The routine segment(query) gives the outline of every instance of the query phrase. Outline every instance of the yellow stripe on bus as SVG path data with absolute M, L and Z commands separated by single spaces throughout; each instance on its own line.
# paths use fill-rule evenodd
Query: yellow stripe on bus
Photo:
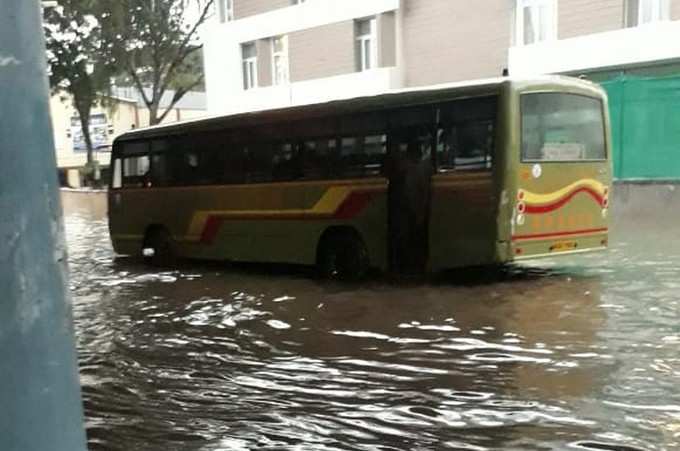
M 245 219 L 251 218 L 255 219 L 263 216 L 272 217 L 281 216 L 281 217 L 294 215 L 305 216 L 325 216 L 334 214 L 351 193 L 354 190 L 348 186 L 336 186 L 328 189 L 312 208 L 308 209 L 242 210 L 197 211 L 193 216 L 188 230 L 187 239 L 196 241 L 200 239 L 207 221 L 209 217 L 218 217 L 224 219 L 234 218 Z
M 591 179 L 582 179 L 554 192 L 541 194 L 529 192 L 525 190 L 520 190 L 523 194 L 523 199 L 528 205 L 543 204 L 547 204 L 560 199 L 579 188 L 587 187 L 592 189 L 602 196 L 606 195 L 606 186 L 597 180 Z

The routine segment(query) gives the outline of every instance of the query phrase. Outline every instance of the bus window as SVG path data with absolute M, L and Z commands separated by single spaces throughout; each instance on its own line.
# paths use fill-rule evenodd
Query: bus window
M 273 179 L 279 181 L 294 180 L 300 178 L 300 164 L 297 147 L 290 143 L 282 143 L 274 146 L 274 151 L 272 157 L 272 171 Z
M 436 134 L 437 168 L 439 172 L 448 172 L 454 170 L 491 170 L 495 140 L 496 97 L 483 97 L 456 101 L 443 106 L 440 110 L 440 116 Z
M 303 156 L 302 154 L 303 175 L 306 180 L 321 180 L 329 178 L 331 173 L 330 169 L 332 162 L 335 157 L 335 152 L 338 142 L 334 139 L 320 139 L 316 140 L 305 141 L 302 148 Z
M 365 157 L 364 164 L 364 174 L 371 176 L 379 175 L 383 172 L 383 168 L 386 152 L 386 148 L 387 140 L 385 134 L 379 135 L 367 136 L 363 138 L 363 149 Z
M 222 183 L 231 184 L 240 184 L 246 182 L 246 175 L 245 171 L 246 165 L 246 157 L 243 146 L 233 146 L 224 152 L 222 168 L 223 168 L 221 179 Z
M 113 169 L 112 188 L 116 189 L 122 187 L 122 174 L 121 159 L 116 157 L 113 164 Z
M 340 138 L 340 150 L 338 158 L 338 176 L 341 178 L 345 178 L 360 177 L 363 173 L 363 164 L 362 151 L 357 138 L 353 137 Z
M 150 168 L 149 157 L 145 154 L 140 156 L 131 156 L 123 159 L 123 178 L 122 182 L 124 187 L 140 187 L 145 186 L 148 181 L 149 170 Z
M 273 162 L 271 149 L 271 145 L 264 143 L 255 143 L 245 148 L 247 171 L 247 178 L 250 183 L 266 183 L 272 181 L 273 170 L 272 166 Z
M 338 159 L 339 177 L 346 178 L 381 175 L 383 168 L 386 152 L 386 135 L 375 135 L 356 137 L 345 137 L 340 140 L 340 151 Z
M 151 159 L 151 164 L 150 181 L 152 186 L 168 186 L 171 181 L 171 174 L 170 176 L 167 160 L 166 154 L 152 154 Z
M 522 143 L 522 161 L 559 161 L 602 160 L 606 158 L 603 108 L 601 100 L 581 95 L 561 93 L 531 93 L 521 95 Z
M 492 165 L 492 158 L 494 143 L 494 125 L 492 121 L 473 121 L 448 127 L 442 127 L 438 129 L 437 135 L 438 139 L 437 148 L 438 171 L 445 172 L 452 170 L 471 170 L 490 169 Z

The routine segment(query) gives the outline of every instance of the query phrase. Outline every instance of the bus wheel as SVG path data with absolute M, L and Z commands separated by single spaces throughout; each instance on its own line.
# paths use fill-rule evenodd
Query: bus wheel
M 317 265 L 321 277 L 328 279 L 333 279 L 347 281 L 354 281 L 363 278 L 366 274 L 369 268 L 369 262 L 368 251 L 361 237 L 355 233 L 342 231 L 342 232 L 333 233 L 323 238 L 320 246 Z
M 172 266 L 176 261 L 176 255 L 173 241 L 169 232 L 164 227 L 149 229 L 145 238 L 142 250 L 144 259 L 148 264 L 159 267 L 163 267 Z

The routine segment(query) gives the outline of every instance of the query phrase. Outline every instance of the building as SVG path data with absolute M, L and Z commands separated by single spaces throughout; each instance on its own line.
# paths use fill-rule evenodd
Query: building
M 445 0 L 218 0 L 218 15 L 204 31 L 206 82 L 209 112 L 216 115 L 373 94 L 394 89 L 497 76 L 507 70 L 512 77 L 553 73 L 586 76 L 602 84 L 609 91 L 614 135 L 616 175 L 621 178 L 680 178 L 680 159 L 675 156 L 680 135 L 680 23 L 680 0 L 482 0 L 475 3 Z
M 95 151 L 93 156 L 102 168 L 108 168 L 110 161 L 110 150 L 112 142 L 118 135 L 131 129 L 149 125 L 149 111 L 137 91 L 130 88 L 115 88 L 104 106 L 97 106 L 91 111 L 90 132 Z M 65 91 L 51 96 L 50 103 L 57 162 L 62 184 L 73 187 L 81 186 L 79 169 L 83 167 L 87 160 L 87 152 L 82 133 L 82 128 L 77 112 L 73 106 L 71 97 Z M 185 95 L 172 109 L 162 122 L 165 123 L 200 117 L 206 114 L 205 92 L 190 92 Z M 167 91 L 161 102 L 161 112 L 169 106 L 174 92 Z

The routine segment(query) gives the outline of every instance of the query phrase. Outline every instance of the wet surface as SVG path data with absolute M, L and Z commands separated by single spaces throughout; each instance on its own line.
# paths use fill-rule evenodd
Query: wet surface
M 65 219 L 70 251 L 71 283 L 90 449 L 235 450 L 471 450 L 504 449 L 647 450 L 680 449 L 680 242 L 671 228 L 655 225 L 618 227 L 609 253 L 572 258 L 538 261 L 529 266 L 486 273 L 448 274 L 427 283 L 397 285 L 379 280 L 356 286 L 321 283 L 293 270 L 194 265 L 167 272 L 155 272 L 135 261 L 115 259 L 110 247 L 106 221 L 73 211 Z

